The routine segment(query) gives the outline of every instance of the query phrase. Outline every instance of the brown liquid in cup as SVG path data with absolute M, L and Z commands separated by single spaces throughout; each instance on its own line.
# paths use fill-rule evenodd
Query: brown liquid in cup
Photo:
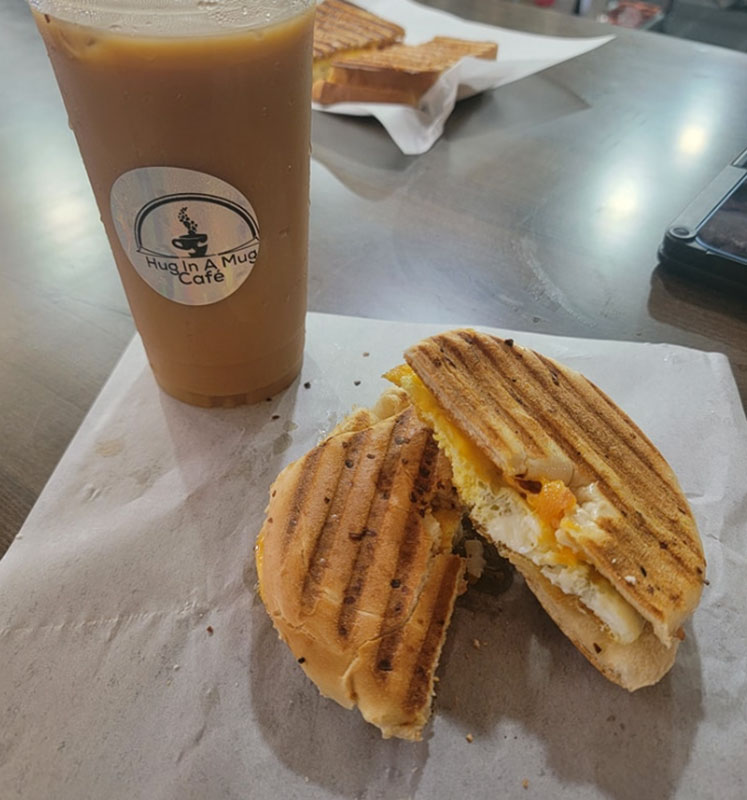
M 207 406 L 256 402 L 286 387 L 299 372 L 303 355 L 308 235 L 310 94 L 314 5 L 305 13 L 261 29 L 199 37 L 159 37 L 133 36 L 83 27 L 35 13 L 78 142 L 138 330 L 141 334 L 155 377 L 166 392 L 186 402 Z M 120 244 L 110 212 L 110 191 L 115 179 L 131 169 L 152 166 L 179 167 L 210 174 L 234 186 L 254 206 L 260 230 L 260 249 L 253 271 L 236 291 L 218 302 L 200 306 L 179 304 L 157 293 L 137 274 Z

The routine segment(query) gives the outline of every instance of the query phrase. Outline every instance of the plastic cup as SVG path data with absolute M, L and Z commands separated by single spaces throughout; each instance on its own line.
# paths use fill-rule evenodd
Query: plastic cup
M 128 301 L 156 380 L 165 391 L 182 401 L 203 406 L 228 406 L 258 401 L 288 386 L 299 372 L 303 356 L 307 274 L 311 79 L 314 0 L 30 0 L 33 15 L 43 37 L 99 208 Z

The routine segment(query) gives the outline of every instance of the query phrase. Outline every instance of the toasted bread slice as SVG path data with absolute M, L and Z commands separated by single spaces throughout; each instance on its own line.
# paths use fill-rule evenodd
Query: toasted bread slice
M 347 101 L 368 102 L 388 102 L 417 106 L 422 96 L 438 79 L 442 72 L 457 63 L 462 57 L 469 56 L 491 60 L 497 57 L 497 44 L 493 42 L 481 42 L 442 37 L 437 37 L 421 45 L 396 45 L 383 49 L 335 58 L 332 62 L 326 80 L 315 82 L 312 91 L 313 99 L 322 104 Z
M 280 635 L 319 690 L 348 709 L 357 705 L 364 718 L 380 728 L 384 736 L 418 740 L 430 714 L 435 672 L 456 597 L 464 588 L 464 560 L 451 553 L 451 544 L 461 516 L 450 480 L 450 466 L 427 429 L 410 406 L 381 420 L 376 411 L 357 411 L 322 443 L 281 472 L 272 487 L 266 520 L 258 538 L 256 557 L 261 597 Z M 384 414 L 401 406 L 400 399 L 391 397 L 379 407 Z
M 640 429 L 605 395 L 582 375 L 548 358 L 508 341 L 466 329 L 435 336 L 410 348 L 405 355 L 408 366 L 393 371 L 391 377 L 405 389 L 451 460 L 455 483 L 475 525 L 513 561 L 545 607 L 596 666 L 631 690 L 652 677 L 660 677 L 670 667 L 684 621 L 693 613 L 701 594 L 706 569 L 700 539 L 686 500 L 669 465 Z M 605 662 L 580 632 L 593 619 L 599 635 L 607 636 Z M 626 646 L 631 662 L 649 661 L 646 670 L 625 670 L 620 654 Z M 661 647 L 649 648 L 652 633 Z
M 336 57 L 343 55 L 357 55 L 371 49 L 386 47 L 402 40 L 406 31 L 401 27 L 343 0 L 325 0 L 317 5 L 313 41 L 313 80 L 317 81 L 326 77 L 331 61 Z

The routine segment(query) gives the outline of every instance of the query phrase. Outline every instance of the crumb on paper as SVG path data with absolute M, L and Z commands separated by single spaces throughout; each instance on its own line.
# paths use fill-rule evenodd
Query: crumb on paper
M 213 635 L 214 631 L 214 629 L 212 625 L 208 625 L 206 629 L 206 630 L 209 635 Z
M 474 737 L 472 733 L 467 733 L 469 734 L 466 734 L 465 738 L 468 743 L 472 743 L 474 741 Z
M 171 686 L 172 682 L 172 680 L 171 679 L 167 679 L 166 684 L 167 686 Z
M 525 778 L 522 782 L 522 786 L 525 790 L 528 789 L 529 785 L 529 780 Z
M 180 669 L 180 665 L 178 664 L 174 664 L 173 666 L 173 670 L 176 671 L 177 671 Z
M 305 389 L 309 389 L 311 386 L 311 382 L 308 381 L 303 384 Z
M 281 417 L 280 416 L 279 414 L 275 414 L 270 418 L 273 420 L 277 420 Z
M 481 643 L 479 639 L 475 638 L 474 638 L 472 642 L 474 648 L 479 650 L 481 647 Z
M 359 380 L 355 380 L 354 383 L 355 386 L 359 386 L 361 383 L 361 381 Z
M 369 357 L 370 353 L 367 351 L 366 351 L 362 353 L 363 357 Z

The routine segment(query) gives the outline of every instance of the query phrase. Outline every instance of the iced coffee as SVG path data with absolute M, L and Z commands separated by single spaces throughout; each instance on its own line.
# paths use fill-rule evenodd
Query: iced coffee
M 111 10 L 93 28 L 74 15 L 46 13 L 47 0 L 35 0 L 34 16 L 45 42 L 91 183 L 136 324 L 158 383 L 171 395 L 197 405 L 230 405 L 262 399 L 289 385 L 300 369 L 304 342 L 308 226 L 310 95 L 314 3 L 307 0 L 294 0 L 238 7 L 236 24 L 224 14 L 202 14 L 198 1 L 191 17 L 160 1 L 158 13 L 131 18 Z M 213 2 L 214 11 L 233 4 Z

